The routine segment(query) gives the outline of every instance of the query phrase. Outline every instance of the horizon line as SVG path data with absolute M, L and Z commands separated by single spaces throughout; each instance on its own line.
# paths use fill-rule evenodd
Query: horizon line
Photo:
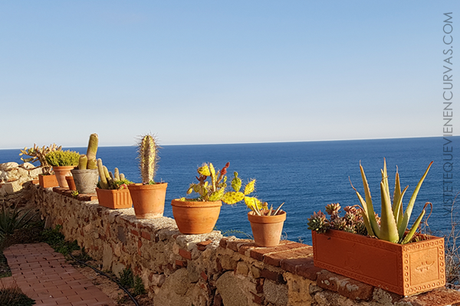
M 399 139 L 427 138 L 433 138 L 437 137 L 442 138 L 446 136 L 408 136 L 406 137 L 390 137 L 368 138 L 359 138 L 337 139 L 310 140 L 304 140 L 282 141 L 271 141 L 249 142 L 239 142 L 217 143 L 189 143 L 167 144 L 162 144 L 159 146 L 177 146 L 200 145 L 223 145 L 246 144 L 259 144 L 282 143 L 289 143 L 312 142 L 318 142 L 341 141 L 380 140 Z M 135 143 L 130 145 L 103 145 L 98 147 L 124 147 L 137 146 Z M 23 148 L 0 148 L 0 150 L 19 150 Z M 63 148 L 76 148 L 87 147 L 85 146 L 72 146 L 63 146 Z M 458 137 L 457 135 L 447 137 Z

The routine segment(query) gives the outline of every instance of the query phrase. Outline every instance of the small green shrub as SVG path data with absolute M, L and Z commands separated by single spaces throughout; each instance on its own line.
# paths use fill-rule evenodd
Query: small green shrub
M 119 275 L 119 282 L 123 287 L 127 289 L 135 287 L 134 286 L 134 276 L 132 271 L 129 267 L 128 269 L 125 268 Z
M 133 292 L 134 296 L 135 296 L 147 293 L 144 287 L 142 279 L 138 276 L 135 276 L 134 281 L 134 288 Z
M 8 208 L 3 205 L 0 210 L 0 240 L 4 240 L 7 235 L 14 235 L 15 230 L 27 228 L 31 227 L 36 219 L 37 215 L 38 215 L 36 211 L 31 209 L 23 209 L 15 207 L 13 208 Z
M 55 151 L 48 153 L 45 157 L 48 163 L 52 166 L 77 166 L 79 162 L 80 154 L 77 152 L 68 150 L 66 151 Z
M 54 229 L 49 228 L 44 230 L 42 233 L 42 241 L 48 244 L 56 251 L 64 255 L 68 255 L 70 253 L 74 250 L 80 250 L 76 240 L 72 242 L 65 241 L 65 236 L 61 233 L 62 225 L 56 225 Z

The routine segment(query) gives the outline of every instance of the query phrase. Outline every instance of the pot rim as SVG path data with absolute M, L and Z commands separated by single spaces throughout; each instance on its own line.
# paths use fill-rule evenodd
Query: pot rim
M 272 216 L 261 216 L 255 215 L 253 211 L 252 210 L 248 212 L 248 218 L 250 222 L 257 223 L 275 223 L 284 222 L 286 219 L 286 212 L 281 210 L 280 214 Z
M 222 201 L 193 201 L 185 200 L 183 201 L 179 199 L 174 199 L 170 202 L 172 206 L 181 207 L 189 207 L 193 208 L 194 207 L 218 207 L 222 206 Z

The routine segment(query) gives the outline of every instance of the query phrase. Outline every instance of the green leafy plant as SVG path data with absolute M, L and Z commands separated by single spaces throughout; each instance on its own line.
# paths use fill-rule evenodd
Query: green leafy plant
M 134 278 L 133 271 L 129 268 L 124 268 L 119 274 L 119 281 L 120 285 L 128 289 L 134 287 Z
M 138 276 L 136 275 L 134 279 L 134 283 L 133 292 L 134 296 L 135 296 L 147 293 L 146 292 L 142 279 Z
M 48 153 L 45 157 L 49 165 L 54 166 L 77 166 L 79 162 L 80 155 L 79 153 L 74 151 L 67 150 L 65 151 L 55 151 Z
M 98 184 L 99 188 L 104 189 L 126 189 L 128 185 L 133 183 L 126 179 L 124 174 L 119 172 L 118 168 L 115 168 L 114 173 L 108 171 L 107 167 L 103 165 L 102 160 L 100 157 L 97 161 L 97 166 L 99 173 L 100 180 Z
M 33 224 L 38 214 L 35 210 L 29 209 L 25 209 L 16 207 L 12 208 L 8 208 L 3 205 L 0 210 L 0 239 L 2 240 L 8 235 L 13 235 L 16 230 L 26 228 L 33 226 Z
M 25 148 L 20 150 L 19 156 L 25 155 L 31 157 L 27 158 L 21 157 L 21 161 L 33 163 L 39 161 L 42 168 L 42 173 L 45 175 L 49 175 L 52 173 L 51 166 L 46 159 L 46 155 L 52 152 L 57 151 L 62 151 L 62 146 L 58 146 L 55 144 L 48 146 L 38 147 L 35 143 L 33 148 L 29 148 L 25 147 Z
M 98 144 L 98 134 L 94 133 L 90 135 L 90 136 L 87 148 L 87 153 L 85 154 L 81 154 L 79 157 L 78 169 L 82 170 L 87 169 L 97 169 L 96 152 L 97 154 Z
M 34 305 L 35 301 L 24 294 L 21 290 L 17 285 L 14 285 L 14 286 L 6 288 L 0 288 L 0 305 L 17 306 L 25 306 Z
M 155 184 L 154 178 L 156 170 L 156 166 L 158 161 L 158 151 L 159 147 L 153 135 L 148 134 L 143 136 L 142 136 L 140 141 L 138 145 L 138 152 L 139 166 L 141 174 L 142 184 Z
M 382 179 L 380 183 L 381 207 L 381 218 L 375 213 L 369 186 L 367 180 L 363 167 L 360 164 L 360 170 L 364 188 L 365 197 L 363 198 L 353 185 L 352 186 L 357 195 L 361 205 L 357 211 L 361 216 L 360 222 L 364 224 L 367 235 L 371 236 L 394 243 L 406 244 L 413 241 L 418 238 L 414 236 L 421 223 L 426 211 L 426 207 L 432 203 L 427 202 L 418 217 L 409 230 L 408 227 L 413 208 L 419 191 L 423 182 L 426 177 L 433 162 L 430 163 L 424 174 L 418 183 L 404 212 L 402 202 L 408 186 L 401 190 L 399 174 L 396 171 L 395 186 L 393 197 L 391 197 L 389 187 L 386 161 L 384 158 L 384 166 L 381 171 Z M 331 228 L 344 230 L 345 226 L 339 219 L 333 217 L 330 221 L 326 219 L 326 215 L 320 211 L 312 215 L 308 220 L 308 225 L 309 229 L 319 232 L 324 232 Z M 338 211 L 338 209 L 329 208 L 333 211 Z M 362 233 L 361 228 L 358 232 Z M 333 222 L 337 224 L 332 226 Z M 338 225 L 344 225 L 342 228 Z
M 48 228 L 43 230 L 42 235 L 42 241 L 50 245 L 55 251 L 60 253 L 66 256 L 70 253 L 75 250 L 80 250 L 77 241 L 75 240 L 71 242 L 65 240 L 65 236 L 61 233 L 62 227 L 61 225 L 56 225 L 55 228 Z

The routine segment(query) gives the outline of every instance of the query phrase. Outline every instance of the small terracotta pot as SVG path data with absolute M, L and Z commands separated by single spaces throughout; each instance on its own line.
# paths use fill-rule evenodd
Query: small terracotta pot
M 128 185 L 129 192 L 131 196 L 136 216 L 136 218 L 141 219 L 146 219 L 162 217 L 163 216 L 166 191 L 168 183 L 158 183 L 150 185 L 136 184 L 132 184 Z
M 279 244 L 286 215 L 286 211 L 281 211 L 281 213 L 277 215 L 273 216 L 258 216 L 251 210 L 248 214 L 248 218 L 250 222 L 256 246 L 267 247 L 273 247 Z
M 73 191 L 77 190 L 73 176 L 66 176 L 65 178 L 70 190 L 75 190 Z
M 208 202 L 196 201 L 182 201 L 178 199 L 174 199 L 171 203 L 173 212 L 173 215 L 180 232 L 184 234 L 201 234 L 210 233 L 214 228 L 219 216 L 222 203 L 221 201 Z
M 73 169 L 71 171 L 75 183 L 76 189 L 80 194 L 92 194 L 96 193 L 96 187 L 98 182 L 99 174 L 98 169 Z
M 59 185 L 55 175 L 46 175 L 40 174 L 39 177 L 39 185 L 44 188 L 48 188 L 60 186 Z
M 132 201 L 129 190 L 127 189 L 112 190 L 95 188 L 98 196 L 99 205 L 109 208 L 113 209 L 132 208 Z
M 74 166 L 53 166 L 53 170 L 54 172 L 59 185 L 59 187 L 64 188 L 69 188 L 69 187 L 65 178 L 65 176 L 67 176 L 71 175 L 71 174 L 70 170 L 74 169 Z

